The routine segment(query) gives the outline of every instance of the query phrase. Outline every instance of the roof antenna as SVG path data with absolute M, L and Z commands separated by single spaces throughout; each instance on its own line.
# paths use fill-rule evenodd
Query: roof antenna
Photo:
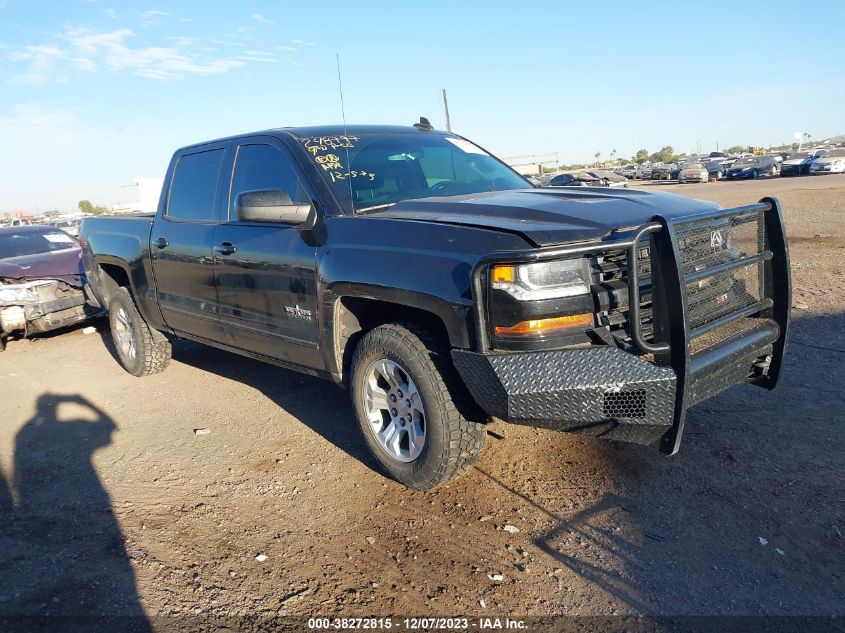
M 353 195 L 353 189 L 351 179 L 351 168 L 349 156 L 349 144 L 342 87 L 341 70 L 339 57 L 339 53 L 336 53 L 336 59 L 338 82 L 342 117 L 344 138 L 344 142 L 346 158 L 346 178 L 349 184 L 350 204 L 354 212 L 355 202 Z
M 451 125 L 451 123 L 446 92 L 446 88 L 442 88 L 442 94 L 444 107 L 445 115 L 447 130 L 450 134 L 453 132 Z
M 429 120 L 425 117 L 421 117 L 418 123 L 413 124 L 413 127 L 423 131 L 431 131 L 434 129 Z

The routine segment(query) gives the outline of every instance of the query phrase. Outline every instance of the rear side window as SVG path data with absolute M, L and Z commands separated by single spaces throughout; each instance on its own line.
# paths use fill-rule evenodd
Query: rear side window
M 267 190 L 281 190 L 287 192 L 293 202 L 303 202 L 308 199 L 300 184 L 290 156 L 273 146 L 265 144 L 241 145 L 238 150 L 232 182 L 230 198 L 230 218 L 235 219 L 235 202 L 238 194 L 248 191 Z
M 223 148 L 204 152 L 182 155 L 176 167 L 171 188 L 167 211 L 167 215 L 170 219 L 193 221 L 214 221 L 216 217 L 214 204 L 220 170 L 224 154 Z

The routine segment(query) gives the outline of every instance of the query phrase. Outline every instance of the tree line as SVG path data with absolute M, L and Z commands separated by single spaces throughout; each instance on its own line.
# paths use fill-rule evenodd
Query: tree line
M 107 207 L 100 205 L 94 205 L 90 200 L 84 199 L 78 202 L 78 207 L 80 211 L 84 214 L 96 215 L 100 215 L 109 211 Z

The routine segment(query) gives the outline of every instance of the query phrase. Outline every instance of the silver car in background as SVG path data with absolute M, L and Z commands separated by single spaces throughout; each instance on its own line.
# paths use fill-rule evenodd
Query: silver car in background
M 709 173 L 707 168 L 702 162 L 688 162 L 678 174 L 678 183 L 703 182 L 708 182 L 709 178 Z
M 638 179 L 651 179 L 652 175 L 652 169 L 653 169 L 651 165 L 641 165 L 637 168 L 635 177 Z
M 588 170 L 588 173 L 602 180 L 605 186 L 610 188 L 627 187 L 628 183 L 628 179 L 611 171 L 594 169 L 595 170 Z
M 813 175 L 817 175 L 837 173 L 845 173 L 845 148 L 839 148 L 831 149 L 827 154 L 822 157 L 816 159 L 811 165 L 810 172 Z

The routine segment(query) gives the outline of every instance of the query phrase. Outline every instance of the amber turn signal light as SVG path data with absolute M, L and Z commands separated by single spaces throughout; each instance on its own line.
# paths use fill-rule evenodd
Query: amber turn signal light
M 592 326 L 593 322 L 593 315 L 589 313 L 561 316 L 543 319 L 523 321 L 511 326 L 496 326 L 495 331 L 497 335 L 521 335 L 546 332 L 564 328 L 581 326 L 586 327 Z
M 515 279 L 515 267 L 512 265 L 494 265 L 492 271 L 492 279 L 494 283 L 513 283 Z

